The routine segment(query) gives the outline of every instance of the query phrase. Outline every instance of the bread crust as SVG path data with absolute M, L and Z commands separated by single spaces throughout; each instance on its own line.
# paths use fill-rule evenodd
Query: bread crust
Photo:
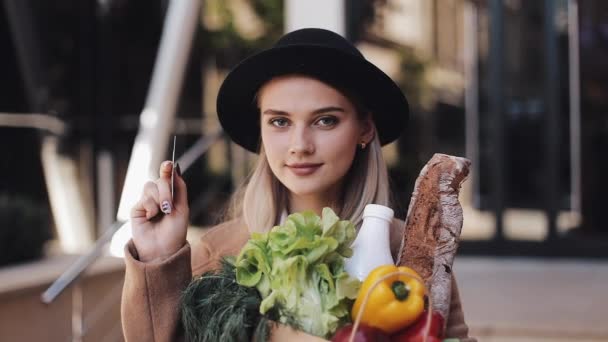
M 403 237 L 397 264 L 401 266 L 409 266 L 421 275 L 430 291 L 433 309 L 441 313 L 445 319 L 449 317 L 452 271 L 453 260 L 458 248 L 463 219 L 461 206 L 458 199 L 461 185 L 468 176 L 470 163 L 469 159 L 442 154 L 435 154 L 423 168 L 416 181 L 408 210 Z

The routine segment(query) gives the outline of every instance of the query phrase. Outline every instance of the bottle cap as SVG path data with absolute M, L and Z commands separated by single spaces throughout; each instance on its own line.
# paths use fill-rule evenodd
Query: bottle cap
M 386 206 L 375 204 L 368 204 L 365 208 L 363 213 L 363 217 L 375 217 L 386 220 L 391 222 L 394 216 L 394 210 Z

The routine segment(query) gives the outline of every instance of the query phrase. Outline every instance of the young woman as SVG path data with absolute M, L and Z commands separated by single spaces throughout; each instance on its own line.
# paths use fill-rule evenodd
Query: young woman
M 186 241 L 188 210 L 186 186 L 176 165 L 175 198 L 171 199 L 169 183 L 173 165 L 169 162 L 162 163 L 158 180 L 146 184 L 141 199 L 132 210 L 133 237 L 126 248 L 126 273 L 122 304 L 122 316 L 125 338 L 130 341 L 173 341 L 182 339 L 178 311 L 179 295 L 194 275 L 215 269 L 223 256 L 238 254 L 252 231 L 264 231 L 279 223 L 288 213 L 311 210 L 320 214 L 323 207 L 329 206 L 342 218 L 360 225 L 365 204 L 373 203 L 390 206 L 387 170 L 381 155 L 381 146 L 396 140 L 406 126 L 409 105 L 400 90 L 389 77 L 364 58 L 354 46 L 337 34 L 322 29 L 302 29 L 285 35 L 274 47 L 248 58 L 231 71 L 222 85 L 217 100 L 218 115 L 223 128 L 235 143 L 259 155 L 258 162 L 247 183 L 235 193 L 231 219 L 211 229 L 200 242 L 191 246 Z M 465 323 L 457 289 L 454 282 L 447 336 L 468 339 L 468 329 Z M 391 232 L 391 247 L 393 255 L 397 254 L 404 225 L 403 221 L 395 220 Z

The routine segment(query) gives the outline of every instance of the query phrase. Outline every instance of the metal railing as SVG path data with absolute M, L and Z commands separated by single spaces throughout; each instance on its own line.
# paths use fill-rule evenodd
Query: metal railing
M 170 1 L 166 14 L 160 43 L 145 104 L 140 116 L 139 127 L 131 155 L 117 216 L 117 220 L 108 227 L 94 244 L 91 249 L 72 264 L 41 296 L 43 302 L 49 304 L 82 274 L 103 252 L 105 247 L 112 237 L 125 222 L 128 217 L 126 213 L 135 202 L 134 194 L 138 193 L 146 177 L 156 173 L 154 169 L 160 162 L 164 149 L 168 144 L 170 134 L 176 115 L 176 109 L 182 86 L 185 71 L 200 13 L 200 0 Z M 102 307 L 92 313 L 90 317 L 85 317 L 82 304 L 84 294 L 80 285 L 77 281 L 73 294 L 72 341 L 79 341 L 83 339 L 90 327 L 94 326 L 112 306 Z M 211 145 L 221 137 L 221 131 L 217 131 L 209 136 L 200 138 L 178 161 L 183 173 L 197 159 L 205 153 Z M 103 298 L 108 300 L 121 290 L 115 285 Z M 118 328 L 114 327 L 105 338 L 110 339 L 115 330 L 121 331 L 119 321 Z
M 57 136 L 60 136 L 64 134 L 66 130 L 66 126 L 65 122 L 55 116 L 50 114 L 32 113 L 0 113 L 0 127 L 31 128 L 36 129 L 41 131 L 45 131 Z
M 48 304 L 52 303 L 67 287 L 74 284 L 73 294 L 72 335 L 72 341 L 80 341 L 92 327 L 96 325 L 112 308 L 116 303 L 116 299 L 121 292 L 122 288 L 122 283 L 113 286 L 107 293 L 103 294 L 101 303 L 104 303 L 86 316 L 83 310 L 82 303 L 84 294 L 82 287 L 78 279 L 83 273 L 87 269 L 103 254 L 106 246 L 110 241 L 118 229 L 127 222 L 122 221 L 116 221 L 109 227 L 105 231 L 97 240 L 88 253 L 81 256 L 40 296 L 43 303 Z M 223 130 L 219 129 L 213 133 L 199 139 L 181 156 L 177 160 L 184 175 L 191 165 L 205 154 L 214 143 L 220 140 L 223 136 Z M 115 330 L 120 330 L 120 322 L 118 322 L 116 327 L 109 331 L 107 337 L 115 334 Z
M 116 232 L 125 222 L 123 221 L 116 221 L 99 237 L 89 252 L 80 257 L 42 294 L 41 299 L 44 303 L 49 304 L 85 270 L 103 253 L 104 248 Z M 177 160 L 184 174 L 192 164 L 199 158 L 206 153 L 209 148 L 224 135 L 220 129 L 214 133 L 208 136 L 201 138 L 179 158 Z

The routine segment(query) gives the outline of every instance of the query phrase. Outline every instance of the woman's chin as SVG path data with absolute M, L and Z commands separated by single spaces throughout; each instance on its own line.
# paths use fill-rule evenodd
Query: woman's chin
M 334 175 L 322 172 L 316 172 L 313 174 L 303 177 L 287 173 L 282 175 L 279 180 L 292 195 L 303 197 L 315 197 L 319 196 L 323 197 L 328 196 L 333 197 L 333 193 L 338 187 L 339 179 Z
M 308 180 L 306 181 L 290 182 L 287 184 L 284 183 L 285 186 L 289 191 L 292 195 L 303 197 L 320 196 L 327 196 L 330 192 L 332 187 L 327 184 L 312 180 Z
M 310 187 L 303 187 L 293 186 L 291 187 L 287 187 L 287 188 L 292 195 L 303 197 L 307 197 L 312 196 L 323 193 L 323 191 L 315 189 L 311 189 Z

